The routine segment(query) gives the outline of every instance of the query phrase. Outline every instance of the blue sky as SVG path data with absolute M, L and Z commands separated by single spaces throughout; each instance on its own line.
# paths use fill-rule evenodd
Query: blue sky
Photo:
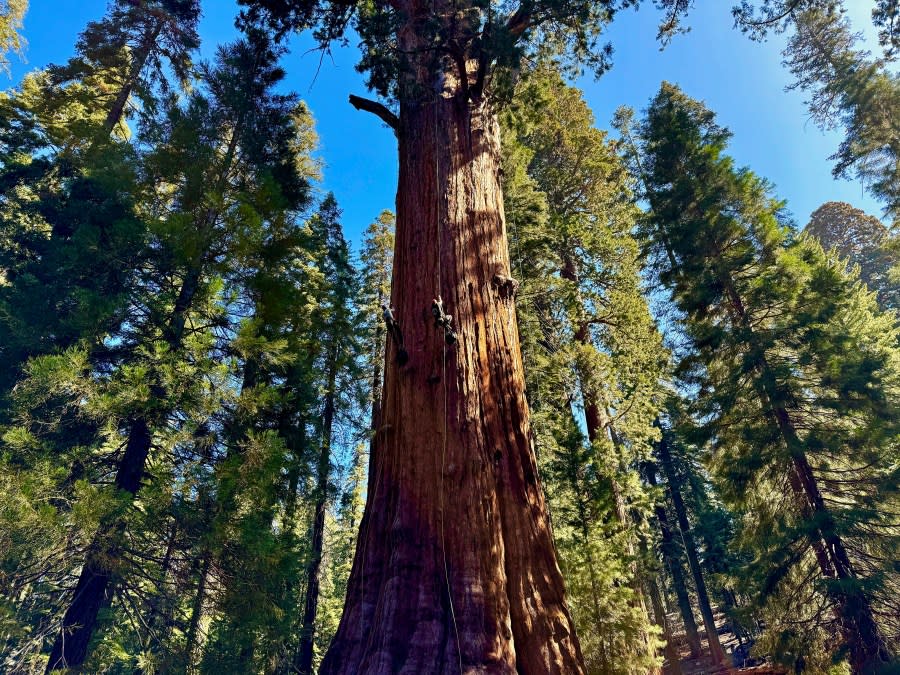
M 845 200 L 877 216 L 880 206 L 865 194 L 860 183 L 833 180 L 829 158 L 840 142 L 839 132 L 824 133 L 809 122 L 801 92 L 784 92 L 790 77 L 781 64 L 782 39 L 777 36 L 765 44 L 754 43 L 732 28 L 731 0 L 698 0 L 687 21 L 692 31 L 678 37 L 662 52 L 655 40 L 658 14 L 648 1 L 641 11 L 621 13 L 607 35 L 615 48 L 613 69 L 599 80 L 583 77 L 579 82 L 601 128 L 608 128 L 614 109 L 623 104 L 642 110 L 664 79 L 679 84 L 689 95 L 704 100 L 734 134 L 730 151 L 737 160 L 773 182 L 801 227 L 815 208 L 827 200 Z M 385 208 L 393 208 L 396 189 L 397 161 L 393 135 L 375 116 L 354 110 L 346 101 L 350 93 L 366 95 L 362 78 L 354 69 L 358 51 L 353 47 L 338 49 L 323 61 L 317 77 L 319 54 L 311 52 L 308 37 L 295 39 L 284 64 L 288 73 L 286 85 L 306 99 L 316 119 L 321 145 L 319 153 L 325 164 L 322 191 L 333 190 L 344 213 L 344 226 L 357 251 L 362 230 Z M 9 86 L 15 84 L 25 71 L 63 61 L 72 55 L 75 39 L 87 21 L 103 16 L 106 0 L 31 0 L 24 31 L 28 44 L 25 63 L 14 62 Z M 205 0 L 201 32 L 204 55 L 211 54 L 216 44 L 235 38 L 233 19 L 238 9 L 232 0 Z M 850 0 L 850 15 L 855 27 L 870 32 L 868 17 L 873 0 Z

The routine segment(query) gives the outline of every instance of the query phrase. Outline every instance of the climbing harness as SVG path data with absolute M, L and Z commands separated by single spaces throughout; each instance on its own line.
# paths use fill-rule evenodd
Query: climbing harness
M 401 366 L 408 362 L 409 356 L 404 346 L 402 332 L 399 324 L 393 316 L 393 310 L 388 304 L 382 304 L 382 315 L 388 331 L 395 343 L 396 351 L 396 362 Z

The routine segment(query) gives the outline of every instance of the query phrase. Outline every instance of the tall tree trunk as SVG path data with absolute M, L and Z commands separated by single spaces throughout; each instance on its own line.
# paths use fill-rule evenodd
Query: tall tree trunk
M 205 602 L 209 575 L 211 566 L 212 554 L 207 550 L 203 555 L 200 567 L 197 589 L 191 611 L 191 616 L 185 639 L 184 658 L 186 673 L 193 673 L 196 660 L 195 654 L 197 650 L 199 639 L 199 626 L 203 613 L 203 606 Z
M 837 531 L 837 525 L 821 494 L 816 477 L 806 455 L 793 419 L 780 400 L 765 352 L 761 351 L 754 359 L 753 367 L 758 377 L 754 378 L 754 384 L 762 409 L 775 423 L 790 457 L 788 480 L 799 513 L 806 521 L 816 524 L 810 536 L 812 548 L 823 577 L 831 581 L 826 587 L 827 595 L 834 605 L 843 640 L 849 652 L 850 665 L 854 673 L 869 673 L 892 660 L 887 645 L 876 621 L 870 600 L 858 585 L 857 576 L 844 543 Z M 754 330 L 742 299 L 730 279 L 723 279 L 723 286 L 728 298 L 733 320 L 753 339 Z
M 311 556 L 307 571 L 306 593 L 297 660 L 297 671 L 303 675 L 308 675 L 312 673 L 315 624 L 320 590 L 320 570 L 323 551 L 325 522 L 330 470 L 331 443 L 335 406 L 335 392 L 338 364 L 338 349 L 337 336 L 332 336 L 333 342 L 329 357 L 327 389 L 323 417 L 320 452 L 318 460 L 314 515 L 311 545 Z
M 695 584 L 702 618 L 707 635 L 711 656 L 716 664 L 722 664 L 726 662 L 726 656 L 721 646 L 705 582 L 698 558 L 694 538 L 687 515 L 687 510 L 681 494 L 681 485 L 673 463 L 667 440 L 664 433 L 658 444 L 659 459 L 667 479 L 673 504 L 677 518 L 690 568 Z
M 108 112 L 104 122 L 104 129 L 106 134 L 110 134 L 123 118 L 127 103 L 151 54 L 156 47 L 156 43 L 166 20 L 160 16 L 155 23 L 152 30 L 148 31 L 137 50 L 133 54 L 131 60 L 131 66 L 125 81 L 120 88 Z
M 601 393 L 593 390 L 587 384 L 590 380 L 590 373 L 579 372 L 588 439 L 593 444 L 600 441 L 604 436 L 614 444 L 619 452 L 624 447 L 612 426 L 611 418 L 606 408 L 606 402 L 601 399 Z M 630 560 L 630 570 L 634 595 L 631 604 L 646 617 L 647 613 L 640 581 L 640 577 L 633 539 L 629 537 L 626 542 L 626 552 Z M 632 522 L 619 484 L 615 478 L 610 478 L 609 485 L 614 501 L 616 519 L 620 526 L 627 528 Z M 563 255 L 563 265 L 560 271 L 561 276 L 573 284 L 580 310 L 579 274 L 576 261 L 567 250 Z M 594 348 L 590 336 L 589 324 L 581 316 L 574 320 L 574 340 L 584 347 Z M 642 639 L 647 654 L 651 651 L 649 647 L 651 640 L 650 634 L 644 633 Z
M 500 155 L 497 119 L 486 100 L 468 101 L 466 91 L 457 90 L 421 101 L 402 95 L 398 128 L 400 165 L 392 302 L 403 331 L 410 362 L 401 368 L 393 358 L 387 364 L 381 429 L 374 442 L 367 499 L 341 623 L 321 670 L 323 675 L 377 673 L 465 673 L 583 674 L 582 656 L 567 607 L 533 449 L 514 306 L 509 287 L 495 280 L 510 273 L 499 175 Z M 453 318 L 459 341 L 450 347 L 429 313 L 432 301 L 439 293 Z M 401 32 L 403 48 L 417 54 L 415 31 Z M 423 71 L 417 79 L 430 92 L 433 78 Z
M 674 639 L 666 615 L 657 579 L 652 577 L 647 579 L 647 584 L 652 607 L 654 613 L 655 623 L 662 629 L 665 642 L 665 652 L 666 662 L 664 665 L 664 672 L 670 675 L 682 675 L 680 663 L 680 657 L 678 651 L 675 647 Z
M 122 553 L 118 540 L 124 535 L 125 520 L 123 515 L 117 515 L 113 521 L 101 524 L 90 546 L 70 603 L 64 615 L 62 625 L 54 642 L 45 672 L 49 673 L 60 668 L 80 668 L 87 656 L 89 643 L 95 629 L 99 612 L 110 604 L 113 590 L 112 585 Z M 162 422 L 163 413 L 159 411 L 152 416 L 140 413 L 128 422 L 126 449 L 119 463 L 115 479 L 115 487 L 133 498 L 139 490 L 146 463 L 152 444 L 152 430 Z M 185 324 L 185 315 L 199 286 L 200 266 L 196 265 L 185 277 L 164 335 L 170 351 L 180 350 Z M 166 390 L 156 381 L 151 387 L 151 395 L 158 400 L 166 399 Z
M 680 612 L 685 628 L 686 637 L 692 658 L 698 658 L 702 652 L 701 642 L 693 612 L 680 558 L 676 551 L 676 543 L 674 539 L 665 506 L 658 502 L 655 506 L 655 513 L 660 530 L 661 544 L 660 548 L 664 559 L 668 564 Z M 646 478 L 651 486 L 656 486 L 656 466 L 648 463 L 646 470 Z

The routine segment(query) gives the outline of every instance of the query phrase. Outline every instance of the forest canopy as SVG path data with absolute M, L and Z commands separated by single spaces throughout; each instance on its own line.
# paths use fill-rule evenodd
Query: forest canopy
M 12 79 L 0 96 L 0 671 L 9 673 L 518 674 L 893 673 L 900 671 L 900 80 L 900 2 L 822 0 L 741 0 L 727 16 L 708 58 L 752 47 L 759 62 L 780 50 L 786 93 L 753 79 L 759 97 L 783 102 L 778 120 L 811 127 L 806 180 L 777 185 L 763 173 L 779 163 L 744 166 L 748 145 L 778 159 L 775 129 L 746 139 L 740 118 L 697 96 L 679 46 L 704 27 L 706 9 L 685 0 L 522 0 L 240 0 L 233 6 L 195 0 L 108 0 L 61 50 L 44 0 L 0 0 L 0 66 Z M 391 149 L 359 177 L 341 150 L 343 140 L 361 157 L 378 145 L 347 121 L 371 114 Z M 659 53 L 646 65 L 618 61 L 616 27 L 630 19 Z M 593 89 L 624 67 L 653 86 L 637 105 L 613 86 L 598 106 Z M 321 113 L 301 83 L 319 80 L 343 111 Z M 359 81 L 327 63 L 352 48 Z M 793 200 L 816 200 L 810 216 L 791 210 Z M 375 189 L 397 178 L 394 204 Z M 315 60 L 302 60 L 296 45 L 312 45 Z

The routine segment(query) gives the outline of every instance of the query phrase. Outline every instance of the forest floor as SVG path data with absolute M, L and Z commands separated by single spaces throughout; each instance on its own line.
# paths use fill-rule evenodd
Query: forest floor
M 672 613 L 669 617 L 670 626 L 674 627 L 674 636 L 677 648 L 679 652 L 682 675 L 728 675 L 736 673 L 759 675 L 786 675 L 786 670 L 772 663 L 751 661 L 756 665 L 745 665 L 741 667 L 724 667 L 715 665 L 709 655 L 708 641 L 705 630 L 700 629 L 703 654 L 697 658 L 692 658 L 679 617 Z M 717 630 L 721 646 L 732 663 L 734 651 L 741 645 L 737 637 L 732 631 L 730 623 L 724 614 L 717 612 L 715 616 Z M 666 674 L 672 672 L 666 667 Z

